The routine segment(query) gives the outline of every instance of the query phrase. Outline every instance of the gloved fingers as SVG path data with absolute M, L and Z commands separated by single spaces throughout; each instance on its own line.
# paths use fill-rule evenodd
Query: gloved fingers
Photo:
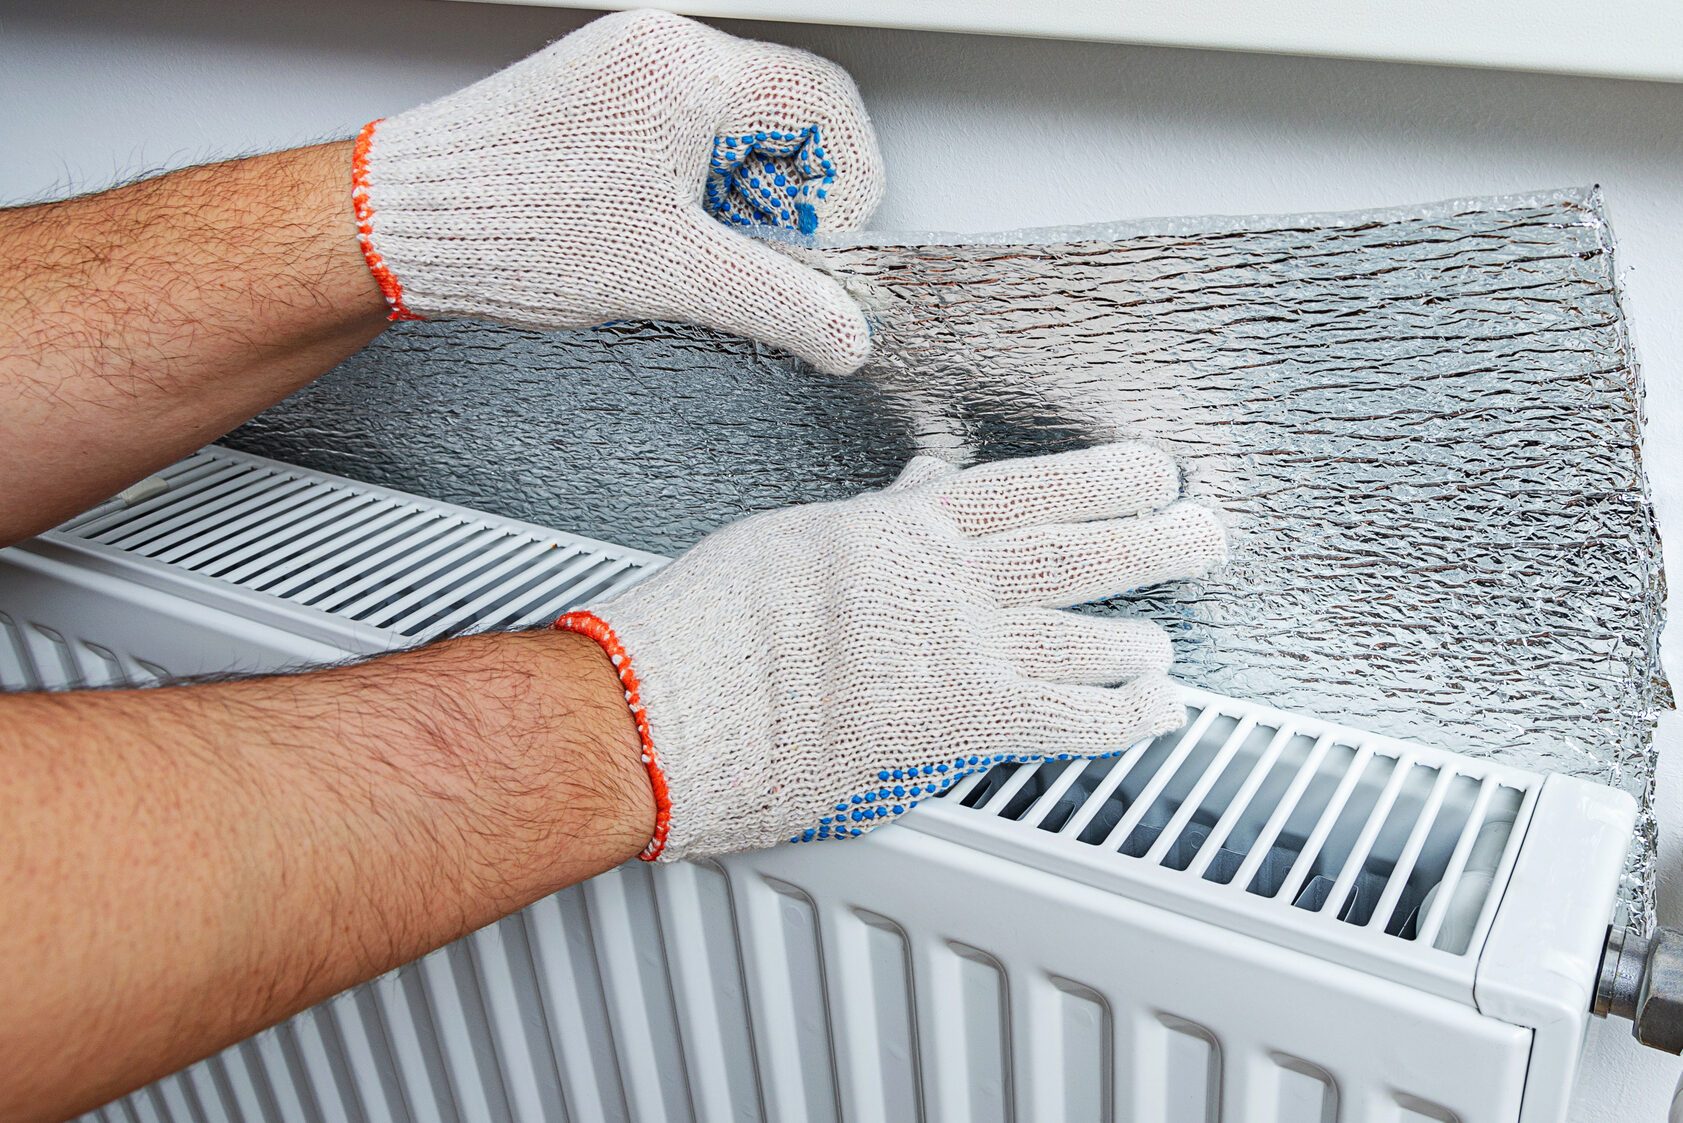
M 1200 576 L 1225 558 L 1225 531 L 1213 511 L 1196 503 L 1178 502 L 1156 513 L 1102 521 L 1029 528 L 986 536 L 973 544 L 972 562 L 992 587 L 1000 607 L 1031 606 L 1070 607 L 1167 581 Z
M 846 374 L 858 369 L 870 352 L 870 332 L 862 312 L 836 281 L 761 242 L 724 227 L 697 208 L 690 214 L 675 276 L 668 279 L 675 293 L 673 314 L 678 318 L 748 338 L 794 353 L 826 374 Z
M 1030 526 L 1122 517 L 1159 509 L 1172 502 L 1179 494 L 1180 474 L 1174 460 L 1164 452 L 1139 443 L 1124 442 L 1071 452 L 1003 461 L 971 468 L 959 473 L 937 491 L 937 502 L 965 534 L 981 535 Z
M 885 192 L 883 165 L 875 134 L 854 82 L 838 65 L 804 51 L 775 44 L 746 44 L 715 142 L 704 192 L 704 205 L 721 220 L 739 225 L 773 225 L 809 234 L 858 229 L 865 225 Z
M 1115 687 L 1063 684 L 1024 680 L 1020 716 L 1030 724 L 1034 735 L 1045 739 L 1037 749 L 1049 756 L 1065 753 L 1086 757 L 1122 751 L 1140 742 L 1180 728 L 1188 718 L 1180 686 L 1165 675 L 1154 672 Z
M 886 492 L 909 490 L 953 474 L 959 470 L 940 457 L 928 454 L 919 454 L 909 461 L 895 480 L 882 490 Z
M 984 642 L 994 655 L 1026 678 L 1071 684 L 1114 685 L 1148 674 L 1160 674 L 1169 668 L 1173 655 L 1169 634 L 1160 626 L 1147 620 L 1094 617 L 1055 609 L 1023 608 L 1001 612 L 988 623 Z

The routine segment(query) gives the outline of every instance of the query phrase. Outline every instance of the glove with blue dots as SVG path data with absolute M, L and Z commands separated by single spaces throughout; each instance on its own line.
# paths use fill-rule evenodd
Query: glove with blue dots
M 756 515 L 712 534 L 669 566 L 607 602 L 556 623 L 597 639 L 615 661 L 642 738 L 658 807 L 656 833 L 643 856 L 669 859 L 860 835 L 995 762 L 1111 754 L 1179 726 L 1185 718 L 1179 690 L 1165 673 L 1172 657 L 1166 632 L 1145 620 L 1077 615 L 1063 608 L 1202 573 L 1225 557 L 1223 528 L 1210 509 L 1178 499 L 1179 474 L 1169 457 L 1141 444 L 1121 444 L 958 470 L 933 457 L 918 457 L 883 491 Z
M 852 79 L 835 65 L 797 49 L 737 38 L 678 16 L 649 10 L 604 16 L 505 70 L 438 101 L 366 126 L 356 148 L 353 193 L 364 252 L 397 318 L 482 318 L 535 328 L 584 327 L 619 320 L 664 320 L 701 324 L 789 350 L 830 374 L 854 370 L 869 352 L 864 316 L 837 283 L 763 241 L 744 236 L 744 228 L 776 227 L 810 234 L 859 228 L 883 196 L 882 160 Z

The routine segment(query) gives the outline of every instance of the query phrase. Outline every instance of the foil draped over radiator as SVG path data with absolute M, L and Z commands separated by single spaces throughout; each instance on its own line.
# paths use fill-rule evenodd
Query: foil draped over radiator
M 1610 232 L 1596 194 L 1572 191 L 1344 215 L 1147 223 L 979 237 L 903 236 L 803 251 L 858 296 L 874 320 L 874 359 L 854 378 L 827 378 L 780 354 L 695 328 L 648 324 L 544 335 L 480 324 L 407 324 L 231 436 L 233 446 L 651 550 L 677 552 L 720 523 L 753 511 L 881 486 L 919 450 L 970 463 L 1137 436 L 1169 448 L 1187 463 L 1188 491 L 1223 507 L 1233 529 L 1234 561 L 1217 576 L 1093 609 L 1150 614 L 1175 632 L 1183 678 L 1211 689 L 1535 769 L 1566 772 L 1628 790 L 1644 808 L 1621 899 L 1638 927 L 1651 924 L 1654 850 L 1652 721 L 1669 698 L 1657 658 L 1664 594 L 1658 538 L 1640 458 L 1641 382 L 1622 317 Z

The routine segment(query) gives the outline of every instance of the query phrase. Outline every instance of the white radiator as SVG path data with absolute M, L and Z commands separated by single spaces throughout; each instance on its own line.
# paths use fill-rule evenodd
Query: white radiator
M 866 839 L 655 868 L 636 862 L 557 895 L 90 1115 L 127 1123 L 239 1120 L 1109 1120 L 1155 1121 L 1562 1120 L 1634 809 L 1627 795 L 1564 777 L 1546 777 L 1197 693 L 1185 728 L 1110 761 L 998 767 Z M 169 674 L 273 667 L 375 651 L 456 632 L 537 622 L 635 581 L 660 558 L 212 447 L 169 469 L 157 494 L 103 507 L 0 557 L 0 680 L 7 688 L 152 682 Z

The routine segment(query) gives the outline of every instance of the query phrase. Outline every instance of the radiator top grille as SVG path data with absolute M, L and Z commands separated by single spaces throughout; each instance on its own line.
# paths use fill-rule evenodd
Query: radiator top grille
M 469 632 L 536 625 L 585 602 L 627 587 L 662 562 L 662 558 L 213 447 L 175 464 L 131 491 L 61 526 L 55 534 L 96 544 L 371 626 L 412 642 Z
M 1048 835 L 1059 845 L 1105 850 L 1204 883 L 1213 892 L 1249 895 L 1366 932 L 1461 956 L 1478 946 L 1498 903 L 1493 891 L 1520 842 L 1514 826 L 1533 787 L 1532 777 L 1491 768 L 1480 762 L 1199 693 L 1185 727 L 1106 760 L 1002 766 L 972 779 L 947 795 L 961 805 Z

